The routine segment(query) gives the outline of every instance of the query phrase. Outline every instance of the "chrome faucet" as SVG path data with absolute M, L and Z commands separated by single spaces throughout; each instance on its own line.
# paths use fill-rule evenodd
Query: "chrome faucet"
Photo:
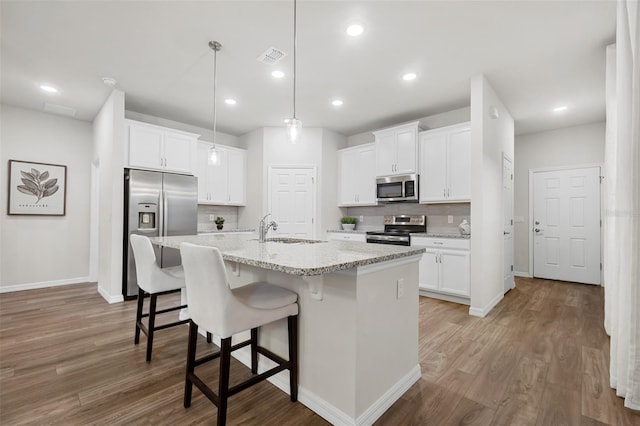
M 266 241 L 266 235 L 271 227 L 274 231 L 277 230 L 278 225 L 275 221 L 271 221 L 271 222 L 267 224 L 266 221 L 267 217 L 271 215 L 272 214 L 268 213 L 260 220 L 259 225 L 259 242 L 263 243 L 264 242 Z

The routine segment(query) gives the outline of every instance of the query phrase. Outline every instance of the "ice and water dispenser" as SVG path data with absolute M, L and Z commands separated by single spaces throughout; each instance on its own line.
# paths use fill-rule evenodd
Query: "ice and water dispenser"
M 145 231 L 156 229 L 157 214 L 158 212 L 157 204 L 149 203 L 139 203 L 138 206 L 138 229 L 141 230 L 147 230 Z

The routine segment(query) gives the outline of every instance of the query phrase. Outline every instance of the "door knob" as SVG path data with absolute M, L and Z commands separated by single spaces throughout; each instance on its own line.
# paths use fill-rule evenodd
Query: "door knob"
M 535 228 L 534 230 L 535 232 L 539 232 L 542 231 L 538 228 Z
M 535 225 L 539 225 L 541 223 L 539 221 L 535 221 Z

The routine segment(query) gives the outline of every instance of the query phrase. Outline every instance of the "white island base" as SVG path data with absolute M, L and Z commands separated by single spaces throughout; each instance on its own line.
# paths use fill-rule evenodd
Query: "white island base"
M 299 401 L 334 425 L 371 425 L 422 376 L 418 356 L 418 264 L 421 257 L 416 255 L 311 277 L 289 274 L 233 262 L 227 262 L 228 273 L 232 288 L 261 279 L 290 289 L 299 293 Z M 287 359 L 287 325 L 285 319 L 263 327 L 259 338 L 261 344 Z M 289 393 L 289 376 L 286 370 L 268 380 L 285 392 Z M 246 365 L 250 366 L 250 351 L 248 347 L 234 352 L 234 356 Z M 273 366 L 269 359 L 259 357 L 260 372 Z M 234 337 L 234 343 L 247 339 L 248 332 Z M 309 288 L 310 282 L 321 294 L 312 295 Z

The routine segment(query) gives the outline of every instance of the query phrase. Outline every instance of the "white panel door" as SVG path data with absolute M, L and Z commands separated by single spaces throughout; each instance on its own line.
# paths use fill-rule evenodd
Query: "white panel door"
M 163 130 L 148 126 L 129 124 L 129 166 L 134 167 L 157 169 L 164 169 L 164 164 L 163 153 L 162 149 L 163 143 Z
M 440 290 L 450 293 L 467 297 L 470 295 L 469 286 L 469 262 L 470 256 L 468 251 L 448 251 L 442 250 L 439 255 L 440 271 Z
M 374 205 L 377 204 L 376 187 L 375 154 L 375 147 L 372 145 L 368 147 L 359 150 L 358 161 L 353 170 L 357 175 L 358 188 L 357 193 L 358 204 Z
M 196 141 L 192 138 L 179 134 L 165 132 L 164 139 L 164 157 L 165 169 L 178 172 L 187 173 L 192 173 L 193 169 L 191 164 L 192 154 L 192 149 L 195 149 L 195 145 Z
M 197 160 L 196 175 L 198 179 L 198 203 L 205 203 L 209 202 L 210 192 L 210 183 L 212 179 L 212 169 L 208 162 L 209 148 L 210 144 L 202 142 L 198 142 L 197 153 Z
M 433 248 L 425 247 L 425 253 L 423 254 L 419 264 L 419 288 L 427 290 L 438 290 L 439 284 L 439 263 L 437 262 L 439 251 Z M 418 245 L 417 247 L 422 247 Z
M 444 201 L 446 197 L 446 168 L 447 137 L 446 133 L 435 133 L 433 134 L 422 134 L 420 140 L 420 202 Z
M 397 132 L 396 135 L 396 164 L 394 173 L 399 174 L 407 174 L 416 173 L 416 146 L 417 140 L 416 129 L 410 129 Z
M 447 199 L 450 201 L 467 201 L 471 200 L 471 134 L 470 129 L 465 129 L 449 134 L 448 157 L 447 161 L 448 169 L 448 180 Z
M 228 190 L 228 151 L 217 146 L 216 147 L 218 154 L 218 163 L 211 166 L 212 174 L 212 179 L 210 189 L 210 201 L 216 204 L 227 204 L 229 199 Z
M 313 168 L 294 168 L 272 167 L 270 171 L 270 183 L 269 204 L 272 217 L 278 224 L 278 229 L 274 234 L 284 237 L 309 238 L 314 238 L 315 173 Z
M 395 137 L 395 132 L 390 131 L 381 134 L 377 134 L 375 143 L 376 147 L 376 176 L 382 176 L 391 175 L 395 173 L 396 150 Z
M 504 245 L 503 249 L 504 253 L 503 270 L 503 284 L 505 293 L 515 287 L 513 272 L 514 244 L 513 235 L 513 168 L 512 163 L 510 159 L 503 155 L 502 185 L 503 223 L 503 239 Z
M 533 203 L 534 277 L 593 284 L 600 284 L 600 185 L 599 181 L 600 167 L 590 167 L 566 170 L 538 172 L 533 174 Z

